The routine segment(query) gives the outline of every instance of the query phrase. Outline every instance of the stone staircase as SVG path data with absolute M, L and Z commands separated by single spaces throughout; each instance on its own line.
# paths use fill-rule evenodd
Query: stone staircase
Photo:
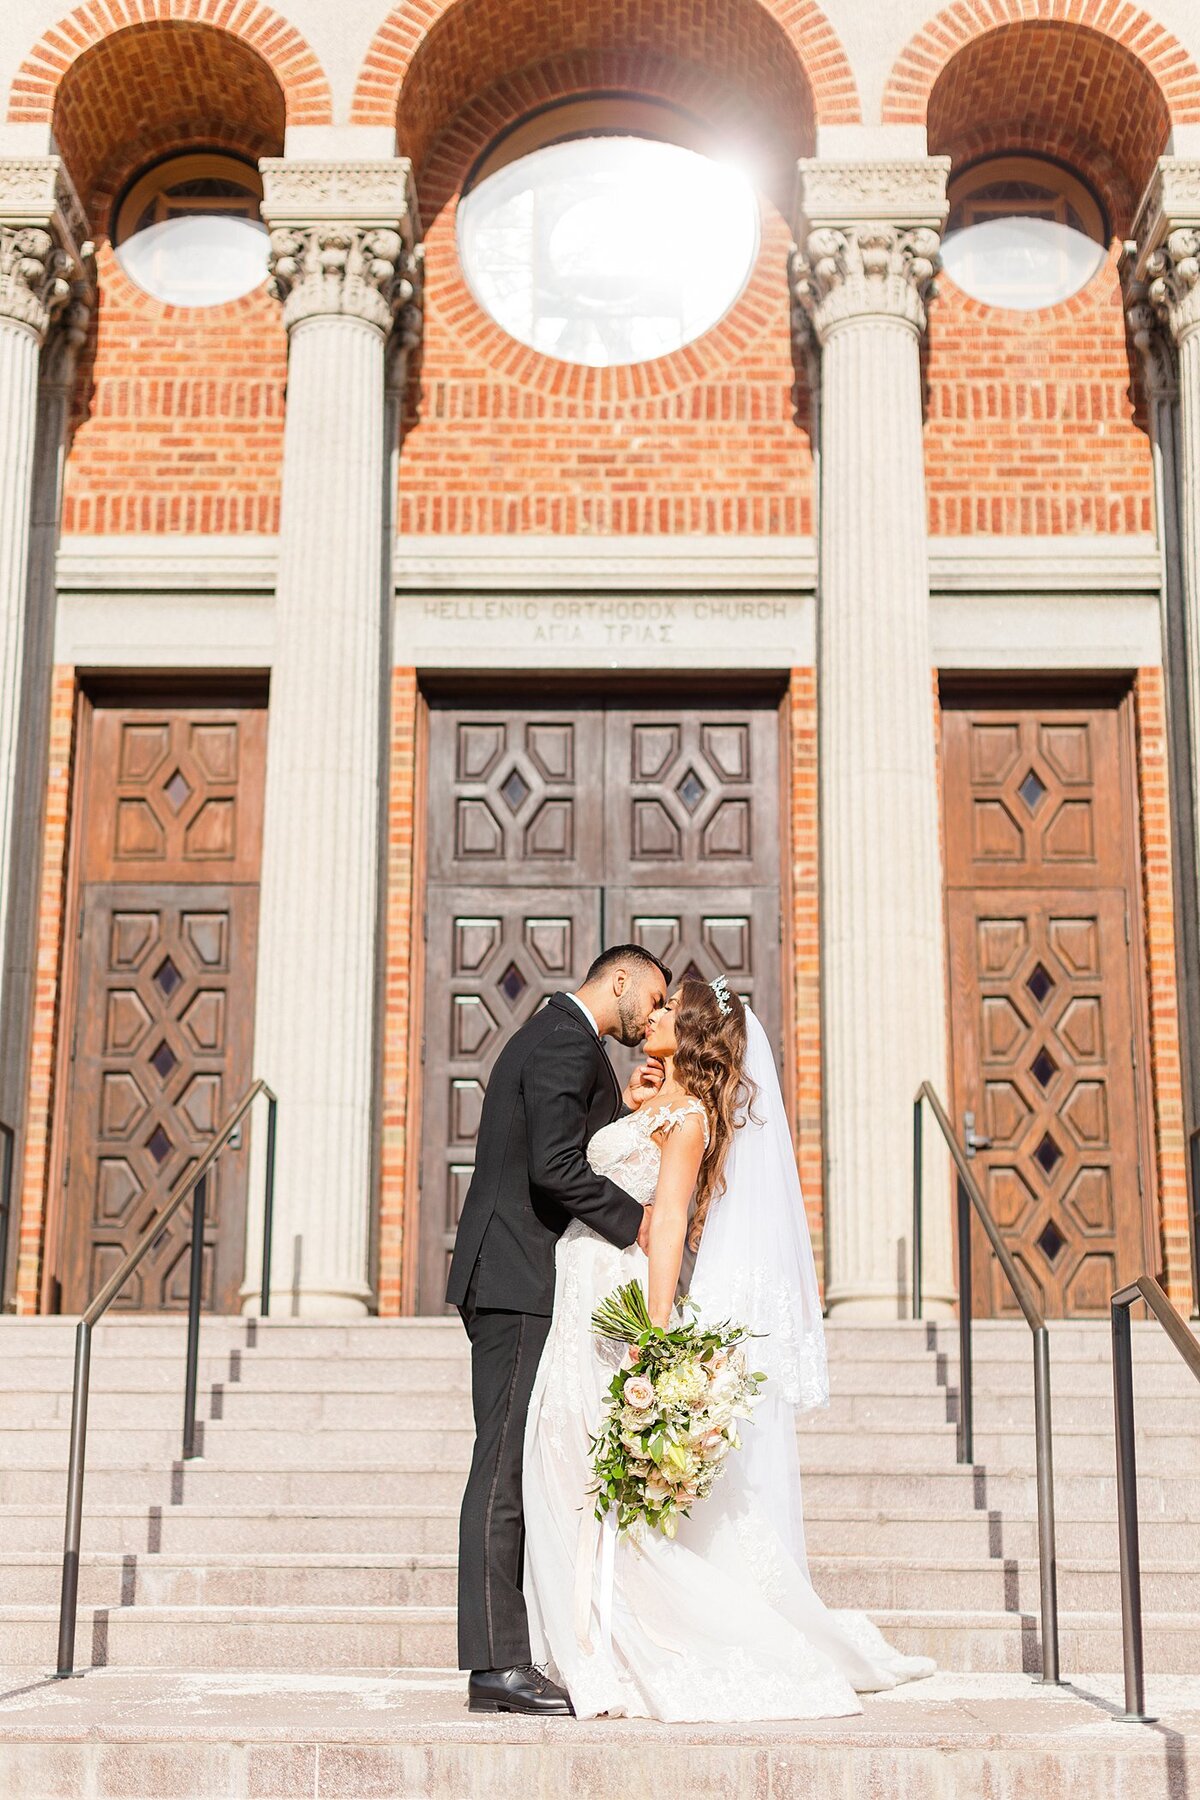
M 316 1326 L 284 1322 L 206 1320 L 202 1342 L 202 1457 L 179 1462 L 183 1325 L 150 1318 L 106 1322 L 96 1338 L 88 1447 L 79 1643 L 81 1664 L 199 1668 L 454 1667 L 455 1517 L 471 1443 L 466 1341 L 456 1320 Z M 976 1326 L 976 1464 L 957 1464 L 957 1344 L 953 1325 L 832 1325 L 829 1334 L 833 1404 L 800 1427 L 812 1579 L 830 1605 L 867 1609 L 896 1644 L 956 1669 L 1033 1671 L 1037 1666 L 1038 1565 L 1028 1336 L 1022 1326 L 990 1322 Z M 39 1665 L 52 1651 L 70 1399 L 72 1325 L 38 1320 L 0 1325 L 0 1665 Z M 1066 1323 L 1051 1330 L 1063 1670 L 1121 1667 L 1110 1378 L 1105 1327 Z M 1182 1673 L 1195 1666 L 1200 1635 L 1200 1392 L 1154 1325 L 1135 1327 L 1147 1664 Z
M 85 1495 L 77 1667 L 224 1682 L 348 1683 L 382 1675 L 436 1694 L 455 1730 L 466 1721 L 455 1663 L 454 1600 L 457 1506 L 471 1445 L 466 1337 L 455 1319 L 325 1325 L 222 1319 L 204 1321 L 201 1366 L 202 1457 L 180 1462 L 184 1326 L 178 1320 L 116 1317 L 96 1333 Z M 1010 1680 L 1038 1669 L 1038 1577 L 1029 1335 L 1023 1325 L 989 1321 L 975 1327 L 975 1465 L 957 1464 L 957 1342 L 954 1324 L 831 1324 L 832 1406 L 800 1427 L 812 1579 L 830 1605 L 866 1609 L 897 1647 L 929 1654 L 957 1678 Z M 72 1322 L 0 1320 L 0 1667 L 43 1674 L 53 1666 L 71 1385 Z M 1121 1669 L 1111 1385 L 1106 1325 L 1064 1322 L 1051 1328 L 1062 1666 L 1066 1677 Z M 1155 1676 L 1191 1675 L 1200 1663 L 1200 1392 L 1156 1326 L 1135 1324 L 1146 1661 Z M 0 1775 L 6 1710 L 0 1694 Z

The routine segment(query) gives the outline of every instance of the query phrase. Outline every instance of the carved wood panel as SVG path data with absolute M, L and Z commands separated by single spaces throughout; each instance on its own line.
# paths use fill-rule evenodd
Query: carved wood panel
M 602 818 L 596 781 L 603 757 L 602 714 L 544 709 L 465 711 L 434 707 L 430 721 L 430 807 L 429 874 L 432 881 L 487 882 L 519 879 L 523 885 L 597 883 L 601 878 Z
M 430 889 L 427 922 L 427 978 L 426 1049 L 421 1173 L 422 1231 L 418 1300 L 420 1311 L 440 1312 L 459 1215 L 473 1171 L 476 1136 L 487 1077 L 506 1038 L 532 1015 L 551 992 L 577 986 L 599 946 L 600 896 L 596 889 L 470 889 L 435 886 Z
M 961 707 L 945 714 L 948 898 L 955 1103 L 959 1126 L 970 1109 L 977 1133 L 992 1140 L 974 1162 L 983 1190 L 1032 1289 L 1050 1316 L 1105 1316 L 1112 1289 L 1142 1270 L 1145 1248 L 1138 1068 L 1140 1035 L 1131 922 L 1136 871 L 1131 865 L 1116 709 L 1013 710 Z M 981 1310 L 1012 1314 L 1016 1306 L 979 1233 L 973 1263 Z
M 774 705 L 556 708 L 548 704 L 511 710 L 434 705 L 430 720 L 429 855 L 419 1307 L 439 1311 L 449 1249 L 472 1166 L 474 1124 L 491 1060 L 504 1037 L 556 988 L 578 984 L 600 942 L 642 941 L 681 974 L 693 969 L 710 979 L 721 971 L 758 1007 L 777 1045 L 780 1031 L 778 712 Z M 551 945 L 555 918 L 571 931 L 571 950 L 548 963 L 529 934 L 538 930 Z M 622 1079 L 635 1057 L 614 1047 L 612 1060 Z
M 104 708 L 93 711 L 83 787 L 82 858 L 63 1171 L 65 1204 L 60 1276 L 63 1308 L 77 1311 L 107 1279 L 252 1077 L 253 1008 L 265 721 L 262 708 Z M 205 1302 L 217 1310 L 236 1311 L 243 1264 L 247 1151 L 243 1146 L 223 1155 L 207 1197 Z M 186 1305 L 189 1210 L 186 1206 L 155 1244 L 116 1303 L 127 1310 L 172 1310 Z

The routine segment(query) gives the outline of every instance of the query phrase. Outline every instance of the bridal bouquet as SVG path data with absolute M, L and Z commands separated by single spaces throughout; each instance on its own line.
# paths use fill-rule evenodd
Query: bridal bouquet
M 749 1335 L 745 1328 L 729 1324 L 701 1327 L 689 1299 L 681 1304 L 694 1315 L 667 1331 L 652 1324 L 641 1283 L 635 1280 L 615 1290 L 591 1316 L 596 1334 L 629 1346 L 610 1385 L 605 1422 L 591 1444 L 597 1520 L 614 1508 L 622 1532 L 641 1522 L 673 1538 L 679 1515 L 688 1515 L 694 1502 L 707 1496 L 739 1441 L 736 1420 L 749 1417 L 753 1402 L 766 1376 L 750 1370 L 742 1346 Z

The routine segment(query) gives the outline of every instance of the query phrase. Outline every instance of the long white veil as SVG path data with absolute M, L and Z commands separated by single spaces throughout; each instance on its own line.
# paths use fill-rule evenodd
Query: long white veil
M 724 1190 L 710 1205 L 689 1290 L 704 1320 L 741 1322 L 757 1335 L 748 1348 L 752 1366 L 768 1376 L 739 1453 L 730 1459 L 727 1475 L 718 1487 L 733 1502 L 739 1489 L 750 1488 L 758 1505 L 766 1510 L 796 1561 L 806 1568 L 795 1423 L 796 1411 L 827 1406 L 829 1393 L 825 1340 L 815 1267 L 791 1135 L 769 1038 L 757 1017 L 747 1008 L 746 1076 L 753 1085 L 750 1105 L 742 1114 L 726 1161 Z

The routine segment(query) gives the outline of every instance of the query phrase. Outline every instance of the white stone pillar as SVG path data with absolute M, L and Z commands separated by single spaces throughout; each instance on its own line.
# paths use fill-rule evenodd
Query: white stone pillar
M 276 1089 L 280 1102 L 272 1295 L 275 1313 L 331 1317 L 361 1315 L 371 1304 L 368 1264 L 373 1156 L 380 823 L 381 719 L 385 599 L 382 571 L 385 347 L 398 311 L 414 302 L 416 264 L 407 162 L 316 164 L 271 159 L 262 164 L 274 291 L 283 303 L 289 350 L 279 562 L 269 713 L 254 1067 Z M 259 1250 L 256 1207 L 247 1245 L 246 1299 L 257 1301 Z
M 14 1119 L 23 1099 L 24 1071 L 15 1049 L 20 1041 L 24 998 L 19 977 L 28 896 L 19 892 L 22 884 L 37 881 L 36 858 L 20 830 L 20 745 L 32 728 L 29 712 L 30 653 L 36 658 L 44 638 L 43 621 L 29 616 L 30 568 L 42 346 L 57 315 L 67 306 L 87 248 L 83 215 L 58 156 L 0 160 L 0 427 L 0 1009 L 6 1053 L 0 1097 L 7 1119 Z
M 947 1072 L 945 960 L 930 637 L 920 355 L 924 305 L 938 257 L 948 160 L 930 159 L 901 163 L 801 162 L 793 292 L 820 352 L 818 701 L 823 1025 L 829 1309 L 847 1316 L 906 1317 L 911 1249 L 912 1101 L 919 1083 L 928 1077 L 945 1097 Z M 940 1148 L 931 1141 L 925 1217 L 925 1293 L 930 1310 L 944 1310 L 952 1298 L 948 1196 Z
M 1176 898 L 1179 909 L 1177 958 L 1185 1072 L 1185 1120 L 1189 1132 L 1200 1122 L 1200 867 L 1196 861 L 1200 850 L 1200 162 L 1161 158 L 1141 205 L 1126 259 L 1128 314 L 1132 337 L 1141 357 L 1149 409 L 1156 478 L 1157 523 L 1163 563 L 1163 628 L 1168 726 L 1171 742 L 1172 803 Z M 1192 1195 L 1193 1263 L 1200 1270 L 1200 1244 L 1195 1212 L 1200 1196 Z

